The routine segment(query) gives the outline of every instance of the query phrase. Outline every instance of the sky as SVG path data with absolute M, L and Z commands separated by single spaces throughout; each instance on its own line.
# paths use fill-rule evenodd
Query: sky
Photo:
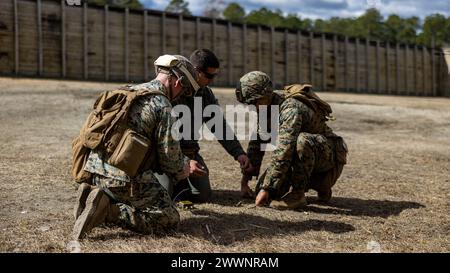
M 319 19 L 317 18 L 328 19 L 331 17 L 356 17 L 364 13 L 366 9 L 374 7 L 378 9 L 385 18 L 391 14 L 397 14 L 403 17 L 407 17 L 416 16 L 422 19 L 430 14 L 439 13 L 450 17 L 450 0 L 246 0 L 242 1 L 230 0 L 222 0 L 227 4 L 231 2 L 238 2 L 247 12 L 264 7 L 274 10 L 279 9 L 284 13 L 294 13 L 298 15 L 302 18 Z M 184 0 L 189 3 L 188 7 L 194 15 L 201 15 L 208 0 Z M 152 9 L 163 10 L 171 0 L 140 0 L 146 8 Z

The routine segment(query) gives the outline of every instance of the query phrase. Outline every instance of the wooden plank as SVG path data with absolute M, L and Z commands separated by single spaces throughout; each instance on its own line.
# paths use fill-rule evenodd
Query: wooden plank
M 400 76 L 400 71 L 399 54 L 400 56 L 399 49 L 399 43 L 395 43 L 395 53 L 396 71 L 396 78 L 395 89 L 395 93 L 399 94 Z
M 348 57 L 349 41 L 348 36 L 345 36 L 344 41 L 344 80 L 344 87 L 346 91 L 349 91 L 349 84 L 348 80 L 349 74 L 349 64 Z
M 183 55 L 184 48 L 183 37 L 183 15 L 180 13 L 178 17 L 178 35 L 179 33 L 178 42 L 178 48 L 179 54 Z
M 84 75 L 83 77 L 85 80 L 88 79 L 88 18 L 87 11 L 88 5 L 86 1 L 83 6 L 83 62 L 84 66 L 83 69 Z
M 381 54 L 380 53 L 380 42 L 378 39 L 376 42 L 376 91 L 379 95 L 381 93 L 380 80 L 381 80 L 380 73 Z
M 301 50 L 302 52 L 301 39 L 301 30 L 297 30 L 297 82 L 300 83 L 302 82 L 301 71 L 302 57 Z
M 20 71 L 19 70 L 19 24 L 19 17 L 18 11 L 17 0 L 13 0 L 14 23 L 14 39 L 15 65 L 15 74 L 18 75 Z
M 405 93 L 406 95 L 410 95 L 410 91 L 408 87 L 408 81 L 409 77 L 408 72 L 408 46 L 409 48 L 408 44 L 405 44 L 404 61 L 404 75 Z
M 423 74 L 422 81 L 422 90 L 421 95 L 425 95 L 427 94 L 426 87 L 426 71 L 425 67 L 426 61 L 426 47 L 424 46 L 421 47 L 422 53 L 422 76 Z
M 212 21 L 212 33 L 211 37 L 212 51 L 215 52 L 216 50 L 216 23 L 217 25 L 215 17 Z
M 365 48 L 366 60 L 366 92 L 370 93 L 370 56 L 370 42 L 369 38 L 366 38 Z
M 201 18 L 197 17 L 195 22 L 196 36 L 196 49 L 199 49 L 200 47 L 201 32 L 200 27 L 200 19 Z
M 275 74 L 275 36 L 274 29 L 273 25 L 270 29 L 271 37 L 271 76 L 272 80 L 275 84 L 276 81 Z
M 109 9 L 108 5 L 105 5 L 104 8 L 104 55 L 105 65 L 104 63 L 105 70 L 104 74 L 106 82 L 107 81 L 109 81 L 109 33 Z
M 285 66 L 285 77 L 284 81 L 285 85 L 288 84 L 289 80 L 289 65 L 288 67 L 289 61 L 289 55 L 288 57 L 289 49 L 288 36 L 289 34 L 287 29 L 286 29 L 284 34 L 285 44 L 284 56 Z
M 232 51 L 232 23 L 230 22 L 228 22 L 227 27 L 227 35 L 228 41 L 227 48 L 228 68 L 228 85 L 231 86 L 233 85 L 233 70 Z
M 437 95 L 436 88 L 436 70 L 435 49 L 435 45 L 436 45 L 435 41 L 435 37 L 433 35 L 432 39 L 431 58 L 431 63 L 432 67 L 431 71 L 432 75 L 432 96 L 436 96 Z
M 262 70 L 262 45 L 261 47 L 262 39 L 262 30 L 260 25 L 258 25 L 257 30 L 258 30 L 257 45 L 257 58 L 258 70 Z
M 247 71 L 247 61 L 248 57 L 247 54 L 248 48 L 248 44 L 247 24 L 244 23 L 242 27 L 243 29 L 243 38 L 242 36 L 243 42 L 243 53 L 242 51 L 243 59 L 243 73 L 241 74 L 245 74 Z
M 42 20 L 41 15 L 42 11 L 41 0 L 37 0 L 37 18 L 38 38 L 38 75 L 41 76 L 42 76 L 43 72 L 43 46 L 42 27 Z
M 163 12 L 161 18 L 161 51 L 161 55 L 166 54 L 166 14 L 167 13 Z
M 147 10 L 144 10 L 143 13 L 143 22 L 144 26 L 143 37 L 144 45 L 143 43 L 144 50 L 143 48 L 144 56 L 144 81 L 148 81 L 149 79 L 148 59 L 148 14 Z
M 65 0 L 61 0 L 60 4 L 61 6 L 61 75 L 63 78 L 66 77 L 66 32 L 65 21 L 66 23 L 65 14 L 65 8 L 66 4 Z
M 124 71 L 125 81 L 128 82 L 129 80 L 129 32 L 128 28 L 129 24 L 129 8 L 125 8 L 125 12 L 124 29 L 125 42 L 124 43 L 124 57 L 125 67 Z
M 335 33 L 333 36 L 333 46 L 334 64 L 334 68 L 335 84 L 334 88 L 336 92 L 338 89 L 339 69 L 338 60 L 339 53 L 338 52 L 338 37 Z
M 309 39 L 310 49 L 309 47 L 310 53 L 310 82 L 313 86 L 314 85 L 313 81 L 314 77 L 314 62 L 313 45 L 314 33 L 312 32 L 310 32 Z
M 355 91 L 358 92 L 360 91 L 359 86 L 360 82 L 359 77 L 359 43 L 359 38 L 355 38 Z
M 414 45 L 413 57 L 413 61 L 414 79 L 414 88 L 413 86 L 414 95 L 418 96 L 418 74 L 419 72 L 417 68 L 418 49 L 417 45 Z
M 390 85 L 390 60 L 389 56 L 390 52 L 390 43 L 388 42 L 386 42 L 386 75 L 385 73 L 386 81 L 386 93 L 391 94 Z
M 321 57 L 322 63 L 321 61 L 322 71 L 322 81 L 321 86 L 322 84 L 322 90 L 325 91 L 326 89 L 326 61 L 325 44 L 326 40 L 325 39 L 325 35 L 323 32 L 321 35 Z

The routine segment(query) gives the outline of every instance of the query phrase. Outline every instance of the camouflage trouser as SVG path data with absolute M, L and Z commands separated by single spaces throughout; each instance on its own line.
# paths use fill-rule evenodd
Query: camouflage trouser
M 141 176 L 141 180 L 138 180 L 131 183 L 126 183 L 126 186 L 120 187 L 108 187 L 107 184 L 111 185 L 114 179 L 104 177 L 96 174 L 93 179 L 93 183 L 109 190 L 113 194 L 115 201 L 111 200 L 120 210 L 119 218 L 116 224 L 134 231 L 145 234 L 159 234 L 173 231 L 177 228 L 180 220 L 179 214 L 172 202 L 166 190 L 161 186 L 153 175 Z
M 297 139 L 296 152 L 293 158 L 291 167 L 288 174 L 286 174 L 284 181 L 280 181 L 279 191 L 275 193 L 275 197 L 279 197 L 288 191 L 291 185 L 293 189 L 306 190 L 313 189 L 320 192 L 331 188 L 339 177 L 345 163 L 346 151 L 343 155 L 337 147 L 337 145 L 341 145 L 341 138 L 328 138 L 322 135 L 318 134 L 301 133 Z M 257 183 L 261 185 L 267 172 L 263 172 L 265 173 L 259 179 Z M 336 156 L 338 152 L 340 156 Z

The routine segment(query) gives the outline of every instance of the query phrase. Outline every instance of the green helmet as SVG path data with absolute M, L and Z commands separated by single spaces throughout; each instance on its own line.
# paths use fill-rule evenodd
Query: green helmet
M 242 103 L 251 104 L 256 100 L 263 97 L 268 94 L 273 92 L 272 83 L 269 76 L 265 73 L 260 71 L 253 71 L 248 73 L 241 77 L 235 91 L 237 100 Z

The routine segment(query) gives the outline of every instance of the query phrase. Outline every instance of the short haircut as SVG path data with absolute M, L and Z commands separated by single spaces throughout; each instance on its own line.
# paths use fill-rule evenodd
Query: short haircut
M 211 50 L 207 49 L 197 49 L 191 54 L 190 59 L 190 60 L 193 65 L 193 66 L 202 71 L 207 71 L 208 68 L 219 68 L 220 64 L 219 60 L 216 56 Z

